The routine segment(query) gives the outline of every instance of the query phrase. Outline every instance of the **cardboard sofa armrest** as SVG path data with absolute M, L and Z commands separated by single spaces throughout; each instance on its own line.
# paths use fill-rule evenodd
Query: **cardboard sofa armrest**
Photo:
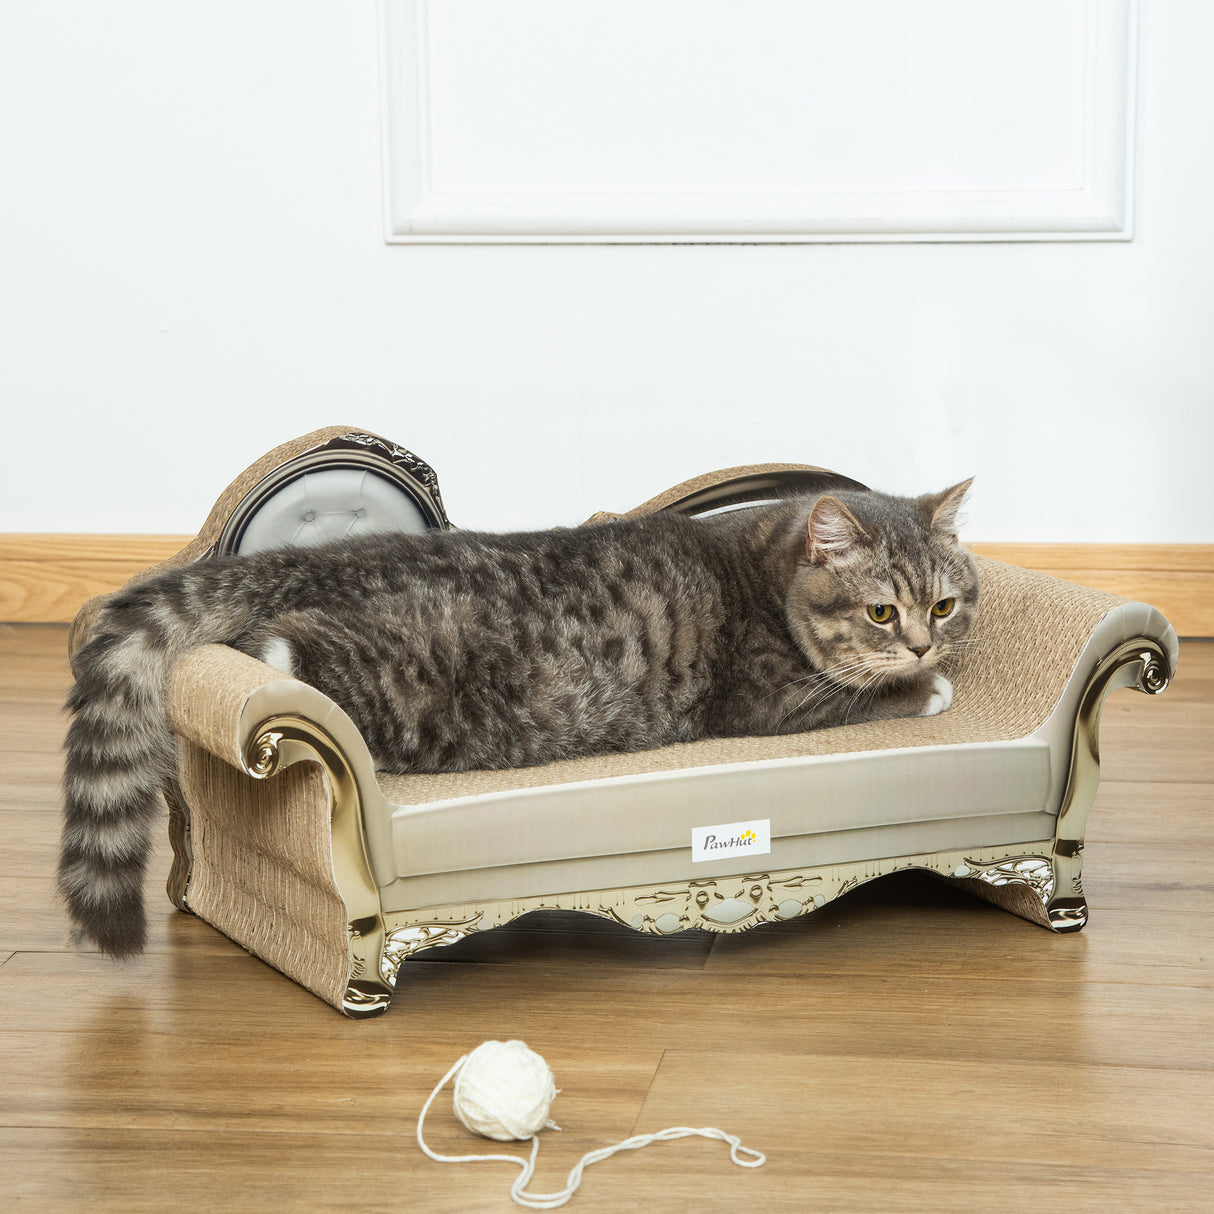
M 270 774 L 268 766 L 285 766 L 284 755 L 270 756 L 264 748 L 279 746 L 283 737 L 265 738 L 266 734 L 282 735 L 282 725 L 288 721 L 314 733 L 341 756 L 366 795 L 377 789 L 373 762 L 360 732 L 343 710 L 316 688 L 289 676 L 248 655 L 224 645 L 205 645 L 190 651 L 174 668 L 169 687 L 169 714 L 172 731 L 247 774 L 260 779 Z
M 332 794 L 358 800 L 369 856 L 381 858 L 391 855 L 385 810 L 372 759 L 362 735 L 344 711 L 320 691 L 226 645 L 206 645 L 193 650 L 177 663 L 170 682 L 169 705 L 170 724 L 178 737 L 200 747 L 251 778 L 262 780 L 302 760 L 320 764 L 330 780 Z M 379 881 L 390 880 L 393 874 L 388 868 L 374 873 Z
M 297 682 L 256 659 L 227 646 L 214 644 L 195 648 L 176 664 L 170 682 L 168 703 L 171 727 L 179 737 L 185 738 L 239 769 L 247 770 L 244 748 L 250 740 L 248 735 L 259 723 L 248 718 L 259 715 L 257 701 L 266 699 L 265 689 L 274 688 L 277 694 L 270 693 L 280 706 L 297 703 L 292 697 Z M 265 704 L 262 715 L 269 717 L 272 711 Z
M 369 959 L 382 953 L 382 923 L 378 884 L 392 875 L 376 868 L 391 862 L 387 815 L 367 747 L 348 715 L 319 691 L 227 646 L 200 646 L 178 662 L 170 681 L 169 718 L 178 740 L 179 789 L 169 791 L 182 826 L 172 833 L 177 871 L 185 873 L 172 899 L 347 1014 L 356 1016 L 382 1009 L 391 993 Z

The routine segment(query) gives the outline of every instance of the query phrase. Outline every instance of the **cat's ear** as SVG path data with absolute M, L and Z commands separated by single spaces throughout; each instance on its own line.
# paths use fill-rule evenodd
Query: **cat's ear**
M 922 501 L 933 529 L 951 536 L 955 542 L 957 538 L 957 523 L 958 513 L 973 482 L 972 477 L 938 494 L 925 496 Z
M 820 565 L 847 560 L 860 545 L 870 543 L 870 538 L 864 528 L 842 502 L 830 496 L 823 496 L 817 500 L 808 518 L 807 551 L 811 563 Z

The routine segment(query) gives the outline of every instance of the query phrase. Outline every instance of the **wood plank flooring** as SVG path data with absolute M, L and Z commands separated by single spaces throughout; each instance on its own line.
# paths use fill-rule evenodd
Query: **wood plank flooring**
M 378 1021 L 350 1022 L 201 923 L 172 910 L 162 892 L 169 850 L 160 845 L 148 880 L 153 943 L 142 959 L 121 965 L 68 947 L 66 923 L 53 893 L 66 636 L 63 627 L 1 625 L 0 630 L 0 1208 L 24 1211 L 508 1211 L 515 1169 L 500 1163 L 441 1165 L 423 1157 L 412 1136 L 422 1101 L 455 1059 L 485 1039 L 521 1038 L 548 1059 L 562 1091 L 552 1111 L 563 1132 L 544 1133 L 534 1190 L 554 1191 L 583 1152 L 671 1125 L 717 1125 L 769 1156 L 763 1169 L 734 1168 L 723 1144 L 698 1139 L 658 1144 L 590 1167 L 569 1209 L 600 1212 L 869 1211 L 1211 1211 L 1214 1196 L 1214 642 L 1186 642 L 1178 681 L 1158 700 L 1121 691 L 1110 702 L 1102 731 L 1106 778 L 1092 816 L 1085 862 L 1092 921 L 1082 934 L 1059 937 L 912 873 L 869 886 L 807 918 L 734 937 L 688 934 L 662 941 L 581 916 L 532 917 L 408 964 L 393 1008 Z M 442 1153 L 526 1150 L 476 1139 L 453 1120 L 448 1096 L 433 1106 L 426 1137 Z

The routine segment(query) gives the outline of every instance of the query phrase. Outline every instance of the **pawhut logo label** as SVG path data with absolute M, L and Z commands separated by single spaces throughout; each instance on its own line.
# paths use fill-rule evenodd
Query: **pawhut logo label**
M 703 827 L 692 828 L 692 862 L 726 859 L 738 856 L 766 854 L 770 852 L 770 819 L 765 819 Z

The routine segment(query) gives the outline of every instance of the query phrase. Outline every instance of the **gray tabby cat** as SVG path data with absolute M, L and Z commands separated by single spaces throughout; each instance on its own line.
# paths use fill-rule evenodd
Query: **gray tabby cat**
M 951 702 L 951 686 L 936 668 L 971 628 L 978 596 L 976 569 L 954 533 L 968 481 L 939 494 L 907 500 L 864 490 L 787 501 L 702 519 L 662 513 L 575 529 L 504 535 L 457 532 L 378 536 L 347 543 L 202 561 L 130 587 L 109 600 L 76 658 L 67 746 L 60 887 L 78 927 L 103 950 L 118 957 L 140 951 L 146 935 L 141 886 L 158 793 L 173 777 L 174 749 L 166 721 L 165 692 L 171 667 L 189 649 L 209 642 L 227 643 L 315 686 L 337 702 L 359 726 L 380 769 L 425 772 L 520 766 L 711 737 L 786 733 L 847 723 L 941 712 Z

